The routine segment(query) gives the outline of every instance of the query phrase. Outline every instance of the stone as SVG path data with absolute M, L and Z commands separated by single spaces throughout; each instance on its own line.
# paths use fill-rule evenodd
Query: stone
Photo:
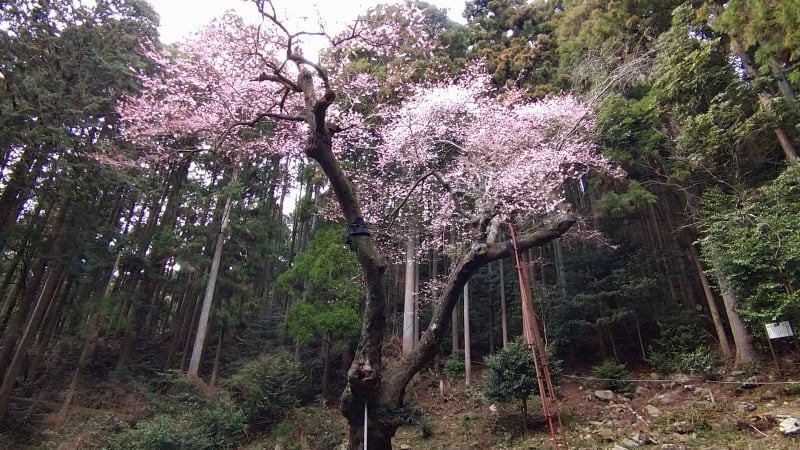
M 734 371 L 731 371 L 729 375 L 732 377 L 739 377 L 745 375 L 745 372 L 743 371 L 738 370 Z
M 614 448 L 613 446 L 612 450 L 629 450 L 629 447 L 624 446 L 619 443 L 615 443 Z
M 651 390 L 643 386 L 637 386 L 634 392 L 636 396 L 644 396 L 649 394 Z
M 631 440 L 638 446 L 640 446 L 655 442 L 650 436 L 642 432 L 638 432 L 631 436 Z
M 739 410 L 743 412 L 751 412 L 756 410 L 756 406 L 750 403 L 742 401 L 741 401 L 736 404 L 736 408 Z
M 601 440 L 606 441 L 610 441 L 614 440 L 616 436 L 613 430 L 609 428 L 601 428 L 595 431 L 595 435 Z
M 765 390 L 767 391 L 762 392 L 760 396 L 760 400 L 765 401 L 777 400 L 777 397 L 774 392 L 770 390 Z
M 678 442 L 682 443 L 686 443 L 690 442 L 695 438 L 696 434 L 692 433 L 690 434 L 686 434 L 674 433 L 671 435 L 671 439 Z
M 411 450 L 411 446 L 407 444 L 401 444 L 400 446 L 400 450 Z
M 789 417 L 782 420 L 779 425 L 779 430 L 782 434 L 787 435 L 792 435 L 800 433 L 800 420 L 793 417 Z
M 695 391 L 696 387 L 695 386 L 691 384 L 688 384 L 683 386 L 682 391 L 687 392 L 691 392 Z
M 640 444 L 633 440 L 628 438 L 624 438 L 620 440 L 620 442 L 616 445 L 619 445 L 626 449 L 632 449 L 642 444 Z
M 612 400 L 616 397 L 613 391 L 609 390 L 598 390 L 594 392 L 594 397 L 598 399 L 603 401 L 607 401 L 607 402 Z
M 674 381 L 679 384 L 684 385 L 689 383 L 690 379 L 689 375 L 683 374 L 676 374 L 673 378 Z
M 694 427 L 692 423 L 687 421 L 680 421 L 673 424 L 672 428 L 676 433 L 681 434 L 686 434 L 690 433 L 694 431 Z
M 657 417 L 661 415 L 661 411 L 656 407 L 652 405 L 646 405 L 644 409 L 647 414 L 651 417 Z
M 677 394 L 674 392 L 668 392 L 655 397 L 651 402 L 662 405 L 670 405 L 676 402 L 677 398 Z

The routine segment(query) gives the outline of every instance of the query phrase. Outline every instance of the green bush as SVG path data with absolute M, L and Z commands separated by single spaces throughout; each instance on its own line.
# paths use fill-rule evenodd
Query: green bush
M 139 421 L 136 426 L 110 438 L 109 447 L 113 449 L 141 450 L 155 450 L 229 448 L 233 447 L 246 428 L 245 415 L 224 392 L 219 392 L 209 395 L 203 394 L 194 383 L 185 379 L 177 379 L 171 381 L 167 392 L 157 406 L 159 412 L 152 417 Z
M 627 392 L 632 386 L 631 382 L 623 380 L 630 379 L 630 373 L 624 364 L 621 364 L 609 359 L 598 365 L 593 366 L 592 370 L 595 377 L 602 379 L 600 382 L 602 388 L 611 390 L 617 392 Z
M 499 352 L 486 357 L 484 361 L 488 369 L 485 373 L 484 393 L 490 400 L 505 400 L 516 399 L 523 400 L 538 390 L 538 386 L 531 353 L 524 340 L 518 338 L 510 342 Z
M 678 371 L 688 371 L 711 374 L 705 367 L 717 366 L 722 363 L 717 357 L 715 363 L 711 364 L 711 355 L 717 356 L 709 348 L 706 343 L 707 337 L 703 327 L 704 317 L 700 315 L 689 313 L 685 313 L 666 318 L 661 320 L 659 337 L 653 341 L 646 360 L 654 369 L 662 373 L 668 373 Z
M 465 368 L 464 355 L 463 351 L 459 350 L 454 352 L 447 358 L 443 361 L 443 372 L 448 378 L 453 379 L 464 376 L 465 372 Z
M 268 355 L 262 355 L 255 359 L 247 362 L 233 375 L 222 383 L 231 391 L 235 401 L 240 405 L 245 412 L 248 423 L 254 426 L 264 428 L 269 425 L 276 422 L 297 404 L 298 387 L 305 381 L 299 365 L 295 362 L 292 356 L 285 352 L 278 352 Z
M 712 379 L 716 377 L 720 370 L 725 364 L 718 355 L 706 345 L 702 345 L 691 351 L 682 353 L 677 356 L 676 368 L 680 371 L 703 376 L 708 379 Z

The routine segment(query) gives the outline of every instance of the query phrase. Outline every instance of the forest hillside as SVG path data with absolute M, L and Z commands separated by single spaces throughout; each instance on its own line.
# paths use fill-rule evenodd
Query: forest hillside
M 459 25 L 436 6 L 420 1 L 373 6 L 335 35 L 319 29 L 295 29 L 271 0 L 251 0 L 259 15 L 243 19 L 230 11 L 179 43 L 161 43 L 156 12 L 146 0 L 13 0 L 0 2 L 0 448 L 200 449 L 205 448 L 389 449 L 394 448 L 796 448 L 800 424 L 800 345 L 794 333 L 800 322 L 800 177 L 798 166 L 800 62 L 800 4 L 795 0 L 670 1 L 538 0 L 468 0 Z M 329 43 L 318 55 L 304 54 L 303 44 L 322 37 Z

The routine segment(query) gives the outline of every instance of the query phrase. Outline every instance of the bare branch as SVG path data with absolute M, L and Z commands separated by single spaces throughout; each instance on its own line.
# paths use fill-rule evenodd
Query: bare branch
M 216 140 L 212 148 L 214 151 L 218 150 L 222 143 L 230 134 L 235 128 L 242 127 L 254 127 L 264 119 L 269 118 L 279 120 L 299 122 L 305 121 L 305 118 L 301 117 L 278 113 L 264 112 L 256 115 L 252 120 L 246 121 L 240 121 L 232 123 Z

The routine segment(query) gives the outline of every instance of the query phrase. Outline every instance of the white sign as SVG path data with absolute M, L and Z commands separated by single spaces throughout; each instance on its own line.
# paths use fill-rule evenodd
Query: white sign
M 777 323 L 771 323 L 765 324 L 766 329 L 769 339 L 775 339 L 793 336 L 794 334 L 791 325 L 789 321 L 785 321 Z

